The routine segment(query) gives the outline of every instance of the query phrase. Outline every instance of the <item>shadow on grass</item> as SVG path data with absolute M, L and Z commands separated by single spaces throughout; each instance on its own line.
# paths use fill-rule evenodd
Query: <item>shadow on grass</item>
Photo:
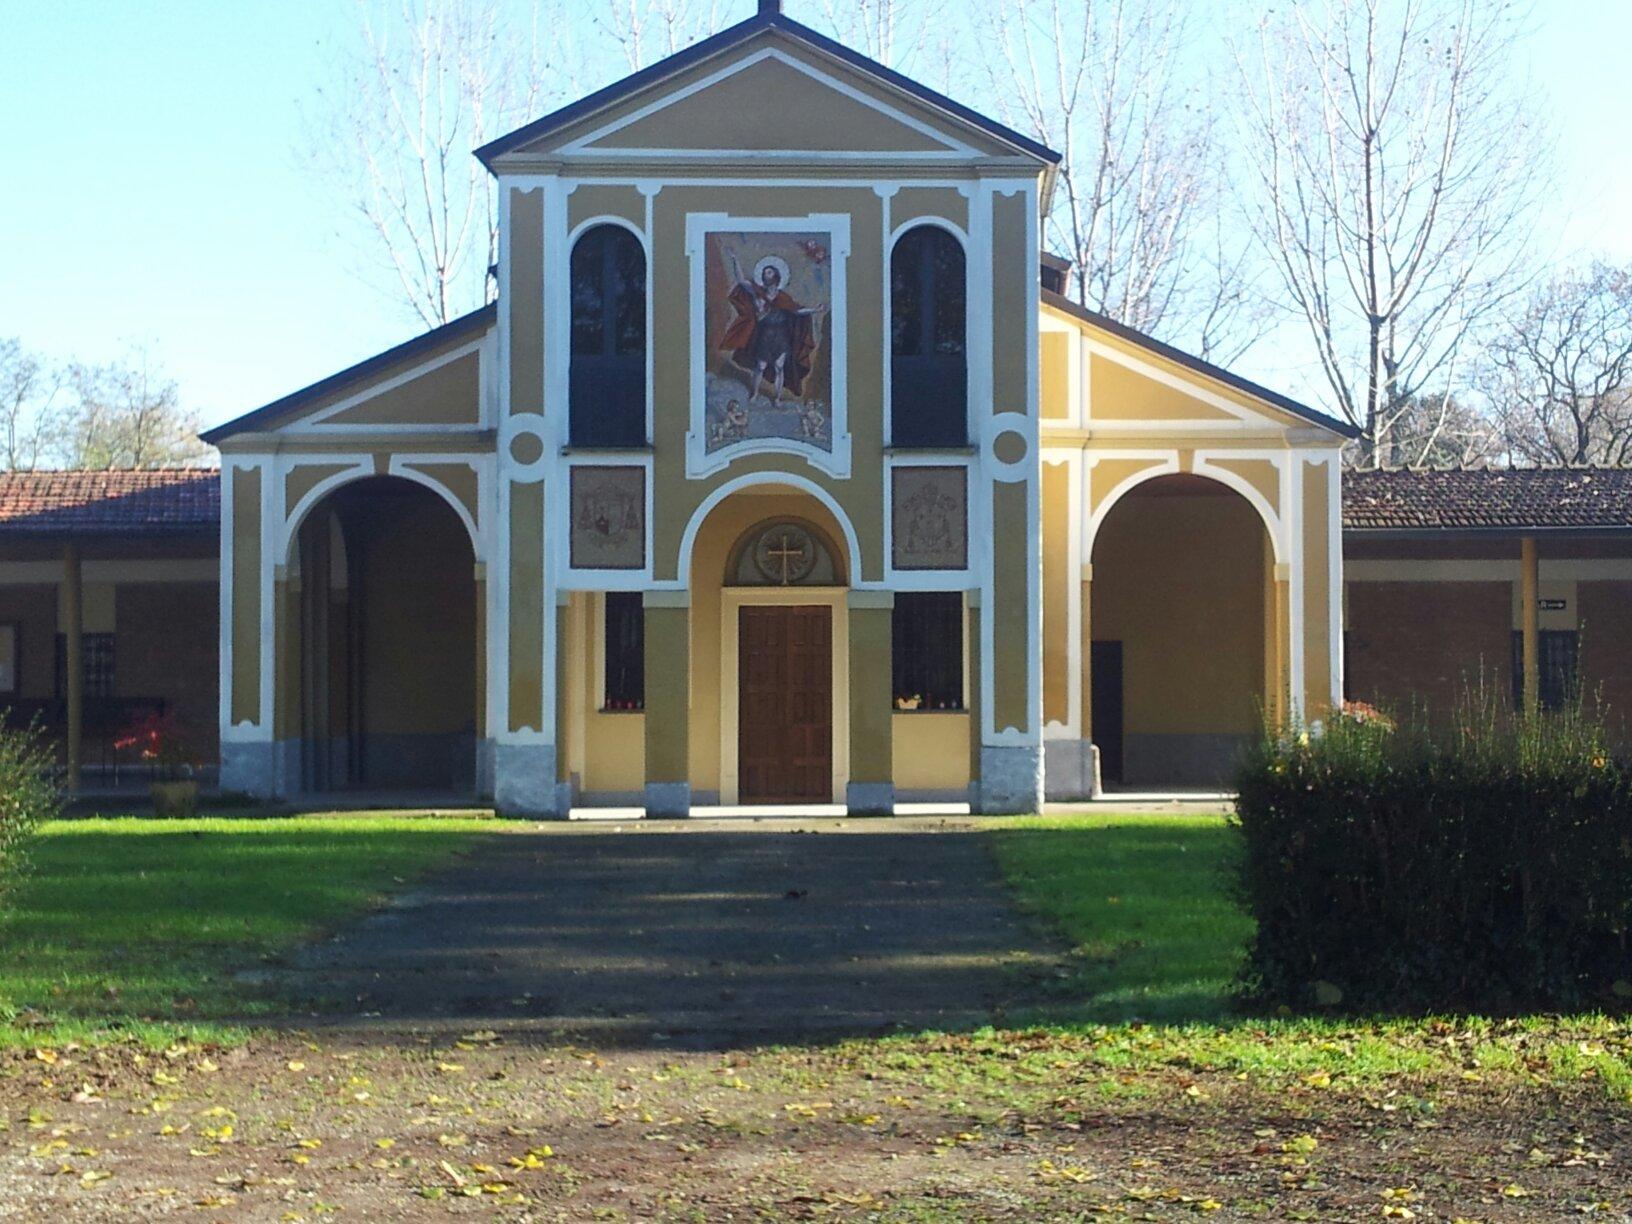
M 25 1040 L 29 1026 L 107 1027 L 137 1033 L 149 1028 L 248 1018 L 275 1009 L 274 1002 L 235 987 L 232 971 L 347 920 L 381 895 L 468 845 L 481 828 L 468 821 L 321 819 L 160 821 L 128 819 L 52 822 L 30 848 L 31 868 L 0 931 L 7 950 L 0 969 L 0 1039 Z
M 1232 994 L 1253 922 L 1234 899 L 1231 872 L 1239 835 L 1220 815 L 1146 815 L 1109 813 L 1022 821 L 996 834 L 996 854 L 1020 905 L 1071 945 L 1066 970 L 1042 991 L 1037 1006 L 1022 1018 L 1047 1023 L 1222 1021 L 1241 1018 Z

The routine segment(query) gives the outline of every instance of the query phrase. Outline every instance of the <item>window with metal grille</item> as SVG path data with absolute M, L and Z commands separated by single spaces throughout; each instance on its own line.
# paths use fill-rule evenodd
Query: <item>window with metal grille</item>
M 1539 664 L 1539 701 L 1542 709 L 1548 711 L 1558 710 L 1576 697 L 1578 637 L 1574 630 L 1541 630 L 1538 636 Z M 1512 667 L 1514 708 L 1522 711 L 1524 694 L 1523 659 L 1523 633 L 1516 630 L 1512 634 Z
M 909 231 L 898 240 L 891 255 L 891 444 L 898 447 L 961 447 L 967 444 L 966 281 L 964 250 L 958 240 L 945 230 L 925 224 Z
M 113 697 L 115 684 L 115 635 L 111 633 L 82 633 L 81 638 L 83 673 L 82 696 L 93 698 Z M 68 690 L 66 671 L 66 635 L 58 633 L 55 639 L 55 693 L 58 698 L 65 698 Z
M 893 708 L 906 711 L 961 711 L 964 707 L 964 658 L 963 595 L 959 592 L 904 592 L 896 593 L 892 623 Z
M 620 226 L 608 224 L 591 228 L 575 242 L 570 259 L 571 347 L 569 366 L 569 443 L 576 446 L 619 447 L 646 446 L 646 263 L 643 248 L 634 234 Z
M 642 595 L 638 592 L 608 592 L 605 597 L 604 643 L 604 691 L 603 708 L 610 711 L 638 711 L 644 709 L 644 620 Z

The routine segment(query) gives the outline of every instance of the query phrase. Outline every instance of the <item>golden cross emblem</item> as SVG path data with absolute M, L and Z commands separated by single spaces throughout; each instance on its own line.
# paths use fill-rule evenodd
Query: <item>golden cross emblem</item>
M 774 562 L 780 561 L 782 585 L 790 585 L 790 563 L 802 559 L 804 555 L 804 548 L 789 544 L 791 536 L 785 532 L 779 537 L 780 547 L 767 549 L 767 557 Z

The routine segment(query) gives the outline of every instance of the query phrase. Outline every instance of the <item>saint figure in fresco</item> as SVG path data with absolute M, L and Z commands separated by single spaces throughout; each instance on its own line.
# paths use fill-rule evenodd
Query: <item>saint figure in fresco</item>
M 748 384 L 748 403 L 753 403 L 769 371 L 773 385 L 770 403 L 779 404 L 785 388 L 792 397 L 801 397 L 817 343 L 814 320 L 826 311 L 826 305 L 803 307 L 784 290 L 788 275 L 787 263 L 773 254 L 758 261 L 752 279 L 745 277 L 734 253 L 728 255 L 733 283 L 728 296 L 736 314 L 721 339 L 719 349 L 730 353 L 733 363 L 751 375 Z

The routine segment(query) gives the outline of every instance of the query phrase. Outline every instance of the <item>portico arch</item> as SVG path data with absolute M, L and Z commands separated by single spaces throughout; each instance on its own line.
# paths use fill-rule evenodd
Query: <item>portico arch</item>
M 779 800 L 844 803 L 851 774 L 851 612 L 848 596 L 857 563 L 852 529 L 840 509 L 813 490 L 784 479 L 745 484 L 715 501 L 690 535 L 692 545 L 686 558 L 691 612 L 692 721 L 690 755 L 694 786 L 728 804 Z M 745 651 L 751 655 L 755 633 L 826 634 L 825 661 L 807 657 L 805 665 L 815 670 L 801 679 L 811 703 L 825 703 L 826 742 L 804 748 L 827 757 L 826 784 L 796 795 L 757 791 L 745 773 L 742 753 L 744 711 L 766 695 L 755 692 L 754 668 L 744 669 Z M 740 581 L 735 565 L 761 534 L 781 524 L 809 532 L 815 548 L 829 553 L 829 567 L 816 566 L 787 583 L 772 580 L 750 585 Z
M 397 475 L 342 478 L 308 496 L 288 529 L 286 594 L 278 648 L 280 738 L 299 746 L 298 790 L 309 793 L 412 791 L 467 797 L 475 791 L 477 746 L 481 733 L 481 598 L 470 524 L 430 482 Z
M 1105 783 L 1137 787 L 1228 786 L 1239 749 L 1259 730 L 1266 708 L 1274 705 L 1283 687 L 1284 602 L 1277 579 L 1276 525 L 1260 499 L 1215 477 L 1169 471 L 1127 481 L 1094 512 L 1085 551 L 1092 565 L 1092 638 L 1088 660 L 1090 721 Z

